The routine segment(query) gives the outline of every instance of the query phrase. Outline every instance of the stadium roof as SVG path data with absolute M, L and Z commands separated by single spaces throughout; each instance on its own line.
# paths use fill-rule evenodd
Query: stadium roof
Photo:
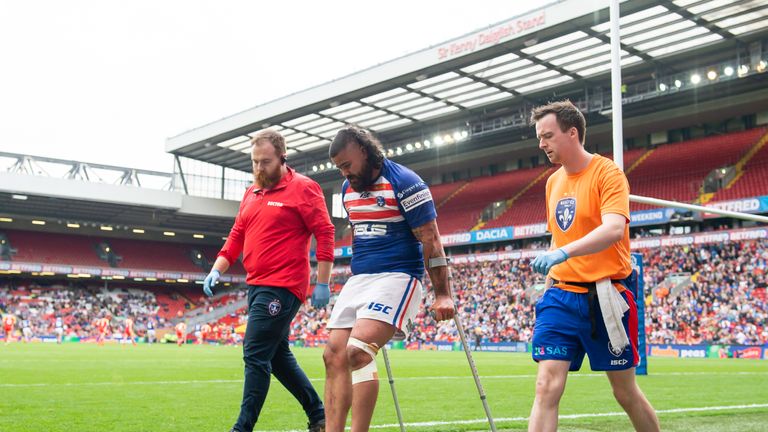
M 437 45 L 325 84 L 278 99 L 167 139 L 166 150 L 173 154 L 245 171 L 250 171 L 249 141 L 251 134 L 268 127 L 286 135 L 292 165 L 296 166 L 328 158 L 324 155 L 331 138 L 342 125 L 353 122 L 381 134 L 396 134 L 415 126 L 482 115 L 495 107 L 517 103 L 544 90 L 576 83 L 583 87 L 610 71 L 610 48 L 607 0 L 571 0 L 551 3 L 541 8 Z M 622 66 L 643 65 L 672 73 L 681 71 L 675 59 L 678 54 L 705 47 L 717 46 L 719 51 L 746 46 L 768 29 L 768 2 L 746 0 L 682 0 L 664 1 L 632 0 L 621 4 Z
M 145 238 L 163 238 L 163 231 L 185 231 L 206 234 L 217 240 L 227 233 L 238 207 L 239 202 L 188 195 L 173 184 L 175 180 L 173 174 L 59 159 L 0 152 L 0 221 L 3 227 L 29 230 L 32 219 L 49 223 L 50 230 L 71 223 L 84 227 L 82 231 L 98 232 L 102 226 L 124 231 L 135 229 L 147 230 Z M 10 160 L 15 162 L 2 169 Z

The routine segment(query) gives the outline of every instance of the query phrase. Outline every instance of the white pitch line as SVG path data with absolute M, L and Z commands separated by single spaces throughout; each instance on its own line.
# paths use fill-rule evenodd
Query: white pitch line
M 183 380 L 173 381 L 169 380 L 157 381 L 138 381 L 75 383 L 0 383 L 0 388 L 9 387 L 19 388 L 28 387 L 69 386 L 102 386 L 125 385 L 163 385 L 206 384 L 216 384 L 221 383 L 225 384 L 238 383 L 242 383 L 243 379 L 230 380 L 215 379 L 211 380 Z M 744 371 L 742 372 L 665 372 L 651 374 L 650 377 L 663 376 L 713 376 L 717 375 L 736 376 L 768 376 L 768 372 L 756 372 Z M 412 377 L 398 377 L 396 381 L 418 381 L 427 380 L 472 379 L 471 375 L 465 376 L 434 376 Z M 537 376 L 533 374 L 522 374 L 518 375 L 498 375 L 480 376 L 481 380 L 529 379 L 533 379 Z M 569 375 L 568 379 L 583 378 L 605 377 L 604 373 L 582 373 Z M 321 382 L 326 378 L 311 378 L 310 381 Z
M 692 412 L 713 411 L 742 410 L 760 408 L 768 408 L 768 403 L 762 404 L 737 405 L 723 406 L 695 407 L 670 409 L 664 410 L 657 410 L 656 414 L 667 414 Z M 480 419 L 447 421 L 414 422 L 403 424 L 407 427 L 427 427 L 461 425 L 482 424 L 487 423 L 487 418 Z M 590 413 L 563 415 L 558 416 L 560 420 L 567 419 L 597 418 L 604 417 L 626 416 L 626 412 L 608 412 L 604 413 Z M 521 422 L 528 421 L 528 417 L 509 417 L 505 418 L 494 418 L 495 422 Z M 400 424 L 383 424 L 381 425 L 371 425 L 370 429 L 399 428 Z M 276 431 L 256 431 L 259 432 L 303 432 L 300 430 L 290 430 Z
M 106 386 L 129 385 L 162 385 L 183 384 L 236 383 L 243 383 L 242 379 L 236 380 L 190 380 L 168 381 L 136 381 L 114 382 L 71 383 L 23 383 L 13 384 L 6 383 L 0 384 L 0 388 L 5 387 L 37 387 L 60 386 Z

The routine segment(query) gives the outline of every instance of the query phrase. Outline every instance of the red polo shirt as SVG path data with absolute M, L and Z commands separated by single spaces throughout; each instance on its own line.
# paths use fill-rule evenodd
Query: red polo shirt
M 231 265 L 243 252 L 243 263 L 247 273 L 247 284 L 289 289 L 302 302 L 306 299 L 309 286 L 310 267 L 309 262 L 310 236 L 314 235 L 317 241 L 316 254 L 318 261 L 333 262 L 334 227 L 330 220 L 321 188 L 315 181 L 288 168 L 287 172 L 274 188 L 265 190 L 252 185 L 245 193 L 233 226 L 225 244 L 218 255 L 226 258 Z

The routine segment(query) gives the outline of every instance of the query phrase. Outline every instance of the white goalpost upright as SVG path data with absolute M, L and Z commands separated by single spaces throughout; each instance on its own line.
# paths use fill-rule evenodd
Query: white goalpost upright
M 611 0 L 609 11 L 610 28 L 611 76 L 612 100 L 611 106 L 612 116 L 613 148 L 614 161 L 622 171 L 624 170 L 623 155 L 623 127 L 622 106 L 621 83 L 621 65 L 620 61 L 621 57 L 620 41 L 619 0 Z

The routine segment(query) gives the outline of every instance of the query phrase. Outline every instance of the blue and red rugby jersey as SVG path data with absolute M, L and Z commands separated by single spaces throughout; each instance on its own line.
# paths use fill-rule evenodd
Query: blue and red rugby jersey
M 420 279 L 424 276 L 424 267 L 422 246 L 411 231 L 437 218 L 435 206 L 427 184 L 413 171 L 385 158 L 380 175 L 373 185 L 363 192 L 355 192 L 345 180 L 342 186 L 342 200 L 353 230 L 353 254 L 351 262 L 352 274 L 369 274 L 389 272 L 401 272 Z

